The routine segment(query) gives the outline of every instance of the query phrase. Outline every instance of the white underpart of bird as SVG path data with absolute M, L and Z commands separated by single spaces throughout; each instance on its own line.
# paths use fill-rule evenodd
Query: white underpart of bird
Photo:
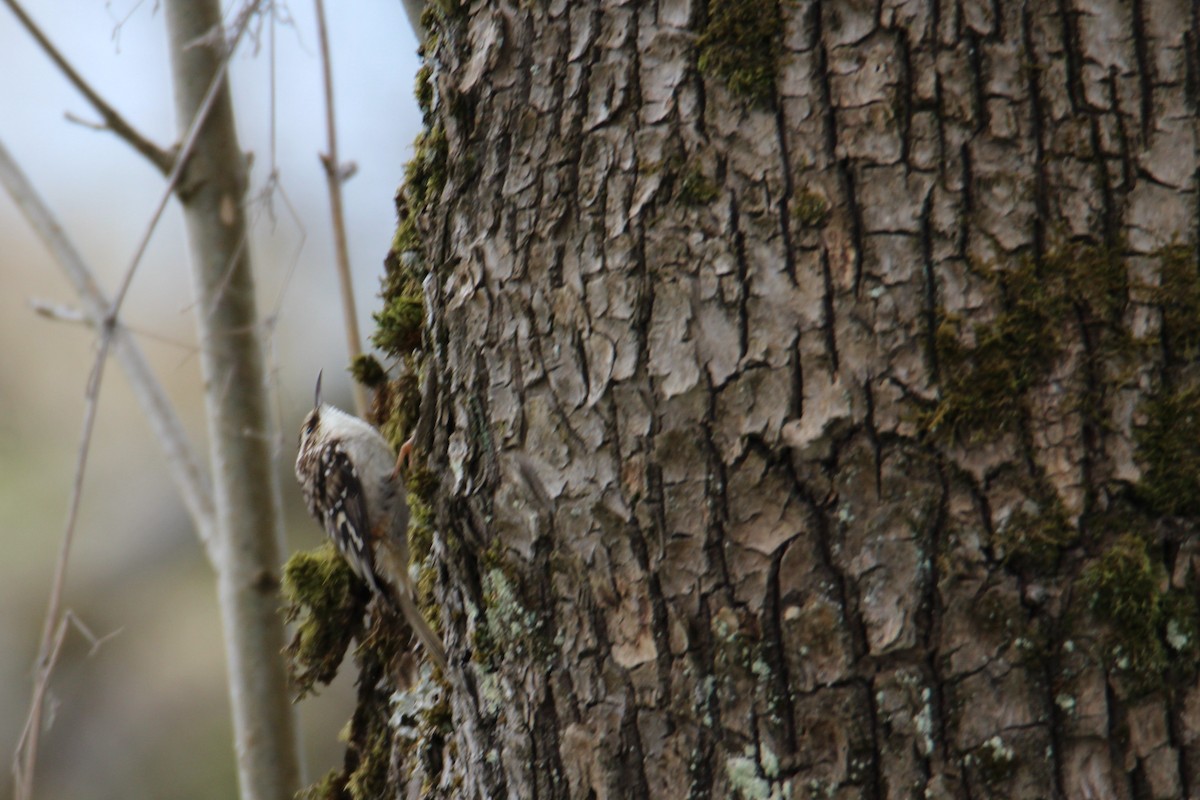
M 434 663 L 445 673 L 448 667 L 443 645 L 416 606 L 413 583 L 409 571 L 409 553 L 407 535 L 409 512 L 403 479 L 395 473 L 396 457 L 385 438 L 371 424 L 320 401 L 303 422 L 295 470 L 311 515 L 320 523 L 356 574 L 367 584 L 374 594 L 404 616 Z

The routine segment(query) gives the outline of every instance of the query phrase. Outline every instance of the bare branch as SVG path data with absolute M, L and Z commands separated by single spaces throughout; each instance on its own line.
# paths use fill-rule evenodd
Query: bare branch
M 178 186 L 183 170 L 196 146 L 201 130 L 223 86 L 230 59 L 253 17 L 251 11 L 258 8 L 259 2 L 249 3 L 249 10 L 240 16 L 239 25 L 212 78 L 202 101 L 179 148 L 176 158 L 167 177 L 167 184 L 130 264 L 115 295 L 107 317 L 115 319 L 131 284 L 135 273 L 167 204 Z
M 136 131 L 119 113 L 105 102 L 75 70 L 30 17 L 16 0 L 3 0 L 18 20 L 65 76 L 103 118 L 105 127 L 124 140 L 164 174 L 170 171 L 175 160 L 172 153 L 159 147 Z
M 344 173 L 339 161 L 335 115 L 332 70 L 323 0 L 314 0 L 320 48 L 326 109 L 326 124 L 328 152 L 321 157 L 327 181 L 334 237 L 336 265 L 342 299 L 347 346 L 351 360 L 358 358 L 362 353 L 349 257 L 341 187 L 344 180 L 354 173 L 352 168 Z M 364 417 L 368 409 L 366 395 L 363 385 L 353 381 L 357 414 Z
M 208 476 L 163 388 L 154 375 L 139 345 L 124 327 L 114 320 L 107 323 L 112 329 L 112 348 L 159 442 L 164 449 L 170 471 L 211 563 L 215 560 L 211 536 L 214 526 L 214 505 Z M 103 332 L 112 307 L 88 266 L 4 146 L 0 142 L 0 180 L 73 285 L 80 298 L 83 313 L 92 326 Z
M 176 156 L 171 163 L 166 188 L 111 304 L 106 301 L 97 281 L 7 151 L 0 144 L 0 179 L 69 276 L 85 303 L 87 316 L 101 332 L 101 345 L 89 384 L 88 411 L 64 542 L 58 560 L 40 648 L 39 666 L 24 736 L 14 758 L 17 800 L 30 800 L 47 688 L 61 642 L 60 606 L 75 521 L 101 377 L 109 349 L 114 346 L 136 393 L 167 452 L 168 460 L 211 564 L 219 564 L 212 537 L 216 520 L 209 482 L 178 420 L 137 345 L 118 321 L 119 311 L 156 226 L 176 186 L 201 129 L 222 86 L 229 58 L 222 58 Z M 12 0 L 5 0 L 68 75 L 74 74 Z M 248 13 L 236 32 L 230 52 L 245 31 Z M 85 86 L 82 90 L 90 99 L 95 96 Z

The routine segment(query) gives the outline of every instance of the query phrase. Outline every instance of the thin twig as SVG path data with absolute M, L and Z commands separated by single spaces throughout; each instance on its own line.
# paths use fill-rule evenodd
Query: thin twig
M 87 325 L 91 326 L 91 322 L 85 313 L 77 308 L 45 300 L 34 298 L 29 301 L 30 306 L 38 316 L 57 321 Z
M 80 617 L 68 608 L 63 615 L 64 622 L 69 622 L 90 646 L 86 657 L 93 657 L 105 643 L 118 635 L 123 629 L 119 628 L 102 636 L 97 636 L 84 622 Z
M 16 800 L 32 800 L 34 774 L 45 700 L 51 674 L 65 636 L 66 619 L 59 619 L 71 546 L 74 538 L 85 472 L 98 405 L 99 391 L 114 329 L 110 326 L 102 330 L 98 350 L 88 380 L 83 424 L 64 532 L 55 567 L 39 650 L 34 690 L 24 734 L 15 751 L 13 767 L 16 779 Z
M 344 321 L 348 351 L 352 361 L 358 358 L 362 353 L 350 266 L 341 187 L 345 179 L 339 159 L 335 115 L 332 70 L 323 0 L 314 0 L 321 58 L 326 109 L 326 127 L 329 151 L 321 157 L 327 180 L 334 237 L 336 264 L 342 298 Z M 355 404 L 359 416 L 365 416 L 367 409 L 365 388 L 354 380 Z
M 49 673 L 58 660 L 69 628 L 73 627 L 89 644 L 88 658 L 93 657 L 99 650 L 101 646 L 121 632 L 121 628 L 99 637 L 94 634 L 77 614 L 67 608 L 55 631 L 53 644 L 49 655 L 44 664 L 39 664 L 39 672 L 46 672 L 46 679 L 35 684 L 35 692 L 40 690 L 43 696 L 48 692 L 48 681 Z M 30 737 L 35 717 L 31 714 L 26 720 L 19 737 L 16 751 L 18 755 Z M 13 768 L 19 783 L 25 774 L 19 758 L 15 754 Z M 44 699 L 38 701 L 44 705 Z M 37 715 L 39 721 L 43 715 Z
M 99 123 L 84 119 L 70 111 L 64 112 L 64 118 L 69 122 L 91 130 L 101 132 L 109 130 L 109 126 L 104 123 Z
M 124 140 L 164 174 L 170 171 L 175 160 L 172 154 L 156 145 L 140 134 L 114 109 L 105 102 L 76 71 L 30 17 L 17 0 L 3 0 L 18 20 L 65 76 L 103 118 L 105 127 Z

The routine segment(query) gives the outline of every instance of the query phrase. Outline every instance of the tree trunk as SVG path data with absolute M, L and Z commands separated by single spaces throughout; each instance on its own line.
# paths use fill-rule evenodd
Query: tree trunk
M 380 341 L 404 352 L 395 324 L 425 275 L 427 373 L 436 377 L 436 407 L 426 401 L 436 537 L 425 567 L 453 664 L 439 726 L 416 729 L 392 706 L 390 786 L 402 796 L 578 798 L 1184 797 L 1200 792 L 1196 525 L 1200 511 L 1200 293 L 1197 196 L 1200 11 L 1187 0 L 1016 2 L 744 0 L 737 2 L 547 2 L 439 4 L 428 44 L 434 84 L 419 86 L 429 122 L 401 198 L 401 220 Z
M 216 526 L 213 550 L 226 653 L 240 796 L 241 800 L 289 800 L 300 783 L 299 755 L 284 659 L 284 629 L 278 613 L 279 567 L 284 555 L 278 479 L 271 456 L 272 433 L 277 429 L 270 417 L 244 208 L 247 177 L 238 143 L 228 83 L 221 77 L 217 96 L 188 162 L 178 194 L 183 208 L 191 253 L 213 477 Z M 225 46 L 220 4 L 210 0 L 170 0 L 165 4 L 180 138 L 185 136 L 217 77 Z

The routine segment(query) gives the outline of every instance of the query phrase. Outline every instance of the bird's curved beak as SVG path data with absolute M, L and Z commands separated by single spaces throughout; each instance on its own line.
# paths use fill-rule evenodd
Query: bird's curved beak
M 323 373 L 323 369 L 318 371 L 318 376 L 316 382 L 314 397 L 314 409 L 319 408 L 321 403 L 321 386 Z

